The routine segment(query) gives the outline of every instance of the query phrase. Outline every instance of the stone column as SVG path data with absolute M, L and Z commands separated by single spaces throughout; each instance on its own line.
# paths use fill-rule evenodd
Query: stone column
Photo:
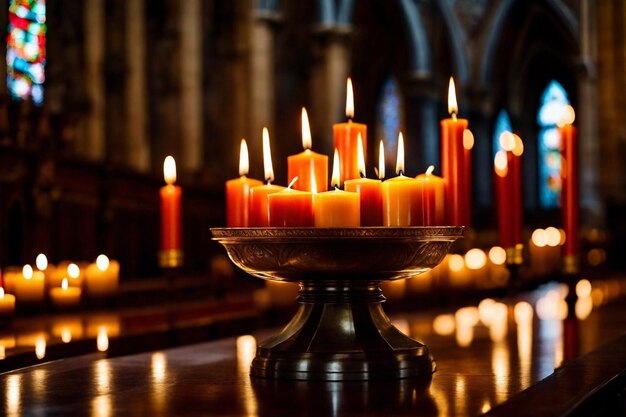
M 406 128 L 405 150 L 408 172 L 415 172 L 424 170 L 430 165 L 434 165 L 436 174 L 441 175 L 439 121 L 442 117 L 437 113 L 439 92 L 437 86 L 431 77 L 423 74 L 409 74 L 404 83 L 405 112 Z
M 84 134 L 78 144 L 78 152 L 89 159 L 102 160 L 105 155 L 105 92 L 104 69 L 105 25 L 105 13 L 104 0 L 86 0 L 83 6 L 84 14 L 84 31 L 85 35 L 84 44 L 86 81 L 84 86 L 88 109 Z

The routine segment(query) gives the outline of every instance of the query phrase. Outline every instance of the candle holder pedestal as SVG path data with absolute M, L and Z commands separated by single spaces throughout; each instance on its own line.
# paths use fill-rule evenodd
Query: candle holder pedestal
M 395 328 L 384 312 L 381 304 L 385 299 L 380 288 L 380 282 L 413 277 L 429 270 L 441 262 L 453 241 L 462 236 L 463 227 L 444 227 L 368 228 L 326 229 L 318 228 L 224 228 L 212 229 L 213 237 L 225 247 L 232 261 L 245 271 L 259 278 L 280 281 L 299 282 L 300 290 L 298 300 L 300 307 L 290 323 L 279 333 L 260 345 L 251 367 L 251 375 L 262 378 L 336 381 L 349 380 L 398 379 L 431 374 L 436 367 L 427 346 L 408 337 Z

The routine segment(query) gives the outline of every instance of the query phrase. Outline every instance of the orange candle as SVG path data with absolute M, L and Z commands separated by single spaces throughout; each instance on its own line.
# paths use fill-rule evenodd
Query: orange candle
M 360 227 L 360 197 L 358 193 L 354 192 L 341 191 L 338 186 L 340 178 L 339 171 L 339 159 L 338 152 L 336 149 L 334 153 L 332 180 L 331 188 L 335 188 L 333 190 L 313 195 L 315 227 L 322 227 L 332 228 L 343 227 Z
M 240 153 L 239 170 L 240 178 L 233 179 L 226 181 L 226 225 L 229 227 L 247 227 L 249 224 L 249 201 L 250 189 L 263 184 L 260 180 L 246 178 L 249 171 L 249 162 L 247 145 L 244 138 L 241 142 Z
M 381 179 L 377 180 L 366 178 L 365 159 L 362 144 L 361 136 L 359 133 L 358 138 L 358 151 L 359 169 L 361 178 L 357 179 L 353 179 L 345 181 L 345 190 L 349 192 L 355 192 L 359 194 L 360 198 L 360 226 L 382 226 L 382 179 L 384 176 L 384 152 L 382 140 L 380 143 L 379 160 L 379 175 L 382 173 Z
M 423 224 L 428 226 L 433 225 L 444 225 L 445 221 L 445 210 L 444 179 L 433 174 L 434 170 L 434 166 L 431 165 L 424 174 L 420 174 L 415 178 L 422 184 L 422 202 Z
M 358 135 L 361 134 L 365 153 L 367 149 L 367 127 L 365 124 L 355 123 L 352 120 L 354 116 L 354 102 L 351 78 L 347 79 L 347 87 L 346 114 L 348 120 L 346 123 L 333 124 L 334 147 L 339 151 L 340 164 L 341 186 L 347 180 L 360 177 L 358 166 Z
M 467 205 L 466 200 L 468 198 L 463 177 L 465 174 L 463 152 L 463 133 L 469 122 L 465 119 L 458 119 L 456 115 L 458 111 L 454 86 L 454 81 L 450 77 L 450 82 L 448 96 L 448 110 L 452 118 L 441 120 L 441 153 L 442 173 L 443 177 L 446 181 L 445 186 L 445 198 L 446 218 L 449 225 L 469 225 L 469 218 L 466 209 Z
M 396 169 L 397 177 L 387 180 L 382 183 L 383 219 L 383 226 L 417 226 L 422 225 L 422 188 L 420 182 L 414 178 L 407 177 L 403 175 L 404 169 L 404 146 L 402 133 L 400 132 L 398 142 L 398 149 Z
M 176 180 L 176 165 L 173 156 L 167 156 L 164 161 L 164 177 L 166 185 L 160 188 L 161 226 L 161 249 L 164 251 L 174 251 L 181 250 L 182 246 L 181 209 L 182 191 L 181 187 L 174 184 Z
M 499 139 L 502 150 L 497 152 L 494 162 L 496 199 L 500 245 L 506 249 L 514 248 L 518 244 L 522 243 L 521 233 L 522 229 L 521 173 L 521 156 L 523 152 L 523 143 L 519 137 L 509 132 L 504 132 Z
M 285 187 L 270 184 L 274 179 L 273 166 L 271 156 L 271 150 L 269 140 L 269 133 L 267 128 L 263 128 L 263 151 L 264 169 L 266 184 L 251 188 L 250 193 L 249 226 L 254 227 L 265 227 L 269 226 L 269 195 L 284 190 Z
M 575 117 L 574 109 L 567 105 L 564 117 L 560 124 L 559 130 L 561 139 L 562 159 L 561 175 L 562 179 L 561 206 L 562 222 L 566 237 L 563 247 L 563 255 L 567 257 L 576 257 L 579 252 L 579 208 L 578 163 L 578 152 L 577 129 L 573 124 Z
M 306 109 L 302 108 L 301 116 L 302 130 L 302 142 L 304 151 L 298 154 L 294 155 L 288 157 L 288 181 L 291 182 L 296 176 L 300 179 L 294 184 L 294 188 L 299 190 L 308 191 L 315 193 L 327 190 L 328 176 L 328 156 L 311 151 L 312 141 L 310 127 Z
M 465 205 L 464 209 L 466 214 L 466 226 L 471 228 L 472 218 L 472 181 L 473 177 L 472 172 L 472 151 L 475 142 L 473 133 L 468 129 L 464 129 L 463 134 L 463 160 L 464 172 L 463 176 L 464 184 L 464 190 L 466 198 L 464 200 Z
M 287 188 L 281 191 L 268 196 L 269 202 L 269 227 L 310 227 L 314 226 L 314 218 L 312 204 L 312 198 L 313 194 L 311 192 L 295 190 L 291 188 L 298 179 L 296 176 L 291 182 Z

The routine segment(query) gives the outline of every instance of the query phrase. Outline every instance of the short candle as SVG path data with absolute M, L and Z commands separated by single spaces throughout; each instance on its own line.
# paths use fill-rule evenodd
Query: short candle
M 349 192 L 340 190 L 338 186 L 340 181 L 339 168 L 339 160 L 338 151 L 335 150 L 333 162 L 332 184 L 331 185 L 332 191 L 315 194 L 313 195 L 315 227 L 326 227 L 330 228 L 347 227 L 360 227 L 360 195 L 355 192 Z
M 312 137 L 307 113 L 305 108 L 302 108 L 301 118 L 302 130 L 302 143 L 304 151 L 298 154 L 289 156 L 287 160 L 288 166 L 288 181 L 291 182 L 296 176 L 299 180 L 294 184 L 294 188 L 303 191 L 309 191 L 314 193 L 326 191 L 328 179 L 328 157 L 312 151 Z
M 228 227 L 245 227 L 249 226 L 249 201 L 250 189 L 257 186 L 264 185 L 260 180 L 246 178 L 249 171 L 249 161 L 247 143 L 243 138 L 240 145 L 239 178 L 233 179 L 226 182 L 226 223 Z
M 50 298 L 53 306 L 59 309 L 64 309 L 73 308 L 79 305 L 81 296 L 81 289 L 76 287 L 70 287 L 68 283 L 68 279 L 64 277 L 61 287 L 53 288 L 50 291 Z
M 384 177 L 384 150 L 382 141 L 380 142 L 379 155 L 379 172 L 380 179 L 376 180 L 366 178 L 366 170 L 362 139 L 359 132 L 358 139 L 358 154 L 360 178 L 345 181 L 345 190 L 349 192 L 355 192 L 359 193 L 360 199 L 360 212 L 361 226 L 382 226 L 382 180 Z

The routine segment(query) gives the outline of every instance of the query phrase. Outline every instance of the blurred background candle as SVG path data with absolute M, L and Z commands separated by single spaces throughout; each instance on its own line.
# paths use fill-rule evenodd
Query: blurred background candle
M 262 181 L 246 178 L 249 171 L 249 161 L 247 145 L 245 139 L 242 139 L 240 150 L 239 173 L 240 177 L 226 182 L 226 225 L 229 227 L 247 227 L 249 224 L 249 199 L 250 189 L 257 186 L 263 185 Z
M 173 156 L 167 156 L 164 161 L 163 169 L 166 185 L 160 189 L 161 235 L 161 251 L 180 251 L 182 246 L 181 209 L 182 191 L 181 187 L 174 184 L 177 178 L 176 171 L 176 164 Z
M 118 262 L 114 260 L 110 260 L 106 255 L 99 255 L 97 258 L 95 263 L 90 264 L 87 268 L 85 280 L 86 289 L 88 294 L 93 297 L 108 297 L 116 294 L 117 292 L 119 280 L 119 270 L 120 266 Z
M 249 226 L 254 227 L 265 227 L 269 226 L 269 195 L 284 190 L 285 187 L 274 185 L 270 183 L 274 180 L 274 175 L 269 138 L 269 133 L 267 128 L 263 128 L 263 153 L 265 180 L 267 184 L 255 187 L 250 189 L 250 203 Z
M 80 302 L 81 294 L 81 289 L 76 287 L 70 287 L 68 283 L 68 279 L 64 277 L 61 287 L 51 288 L 50 291 L 50 297 L 52 305 L 56 308 L 61 309 L 65 309 L 74 308 L 78 306 Z
M 396 168 L 396 172 L 398 176 L 387 180 L 382 183 L 383 221 L 383 226 L 417 226 L 422 224 L 422 204 L 421 187 L 419 181 L 414 178 L 407 177 L 403 175 L 404 169 L 404 145 L 402 133 L 400 131 L 398 141 L 398 148 Z
M 328 186 L 328 156 L 311 151 L 312 143 L 312 137 L 307 112 L 303 106 L 301 114 L 302 142 L 304 151 L 298 154 L 294 155 L 288 157 L 288 181 L 291 182 L 296 176 L 299 180 L 293 185 L 294 189 L 313 192 L 313 193 L 326 191 Z
M 299 177 L 295 177 L 291 182 L 287 188 L 280 192 L 269 195 L 269 223 L 270 227 L 310 227 L 314 226 L 313 204 L 312 199 L 313 194 L 310 192 L 291 189 Z
M 27 264 L 23 268 L 21 277 L 17 279 L 15 287 L 15 293 L 16 299 L 19 304 L 28 304 L 32 305 L 37 304 L 42 304 L 45 296 L 45 281 L 43 272 L 39 271 L 33 271 L 32 267 Z
M 333 190 L 313 195 L 313 199 L 314 219 L 316 227 L 360 227 L 360 198 L 359 193 L 343 191 L 338 188 L 340 178 L 339 171 L 339 160 L 338 151 L 335 149 L 333 163 L 332 182 L 331 187 Z
M 3 272 L 2 278 L 3 282 L 3 286 L 6 292 L 9 293 L 14 294 L 17 280 L 22 278 L 22 268 L 12 266 L 6 268 Z
M 5 294 L 4 288 L 0 287 L 0 319 L 6 319 L 11 317 L 14 315 L 15 305 L 15 296 L 11 294 Z
M 358 154 L 360 178 L 345 181 L 345 190 L 348 192 L 354 192 L 359 193 L 360 199 L 360 226 L 378 226 L 382 225 L 382 183 L 381 179 L 377 180 L 366 178 L 366 171 L 363 147 L 360 133 L 358 136 Z M 379 152 L 379 165 L 379 173 L 384 174 L 384 151 L 382 141 L 381 142 Z
M 473 133 L 468 129 L 464 129 L 463 134 L 463 164 L 464 172 L 463 176 L 465 197 L 464 200 L 465 206 L 464 208 L 466 221 L 465 226 L 467 227 L 471 227 L 472 221 L 472 182 L 473 178 L 472 171 L 472 151 L 475 142 Z
M 431 165 L 424 174 L 420 174 L 415 178 L 421 183 L 422 189 L 422 201 L 423 223 L 425 225 L 444 225 L 445 221 L 445 211 L 444 207 L 445 203 L 444 186 L 444 179 L 433 174 L 434 170 L 434 166 Z
M 351 120 L 354 118 L 354 98 L 352 85 L 352 81 L 348 77 L 347 84 L 346 109 L 347 122 L 333 125 L 334 147 L 339 152 L 340 164 L 340 186 L 342 186 L 346 180 L 359 178 L 358 159 L 358 135 L 361 134 L 365 156 L 367 155 L 367 127 L 365 124 L 355 123 Z
M 564 271 L 567 273 L 574 273 L 578 272 L 578 262 L 577 258 L 579 251 L 579 218 L 578 153 L 577 130 L 573 125 L 575 118 L 575 114 L 572 106 L 565 106 L 564 111 L 564 115 L 559 124 L 559 130 L 563 157 L 561 171 L 562 183 L 561 202 L 562 226 L 565 231 L 567 238 L 563 246 L 563 251 Z

